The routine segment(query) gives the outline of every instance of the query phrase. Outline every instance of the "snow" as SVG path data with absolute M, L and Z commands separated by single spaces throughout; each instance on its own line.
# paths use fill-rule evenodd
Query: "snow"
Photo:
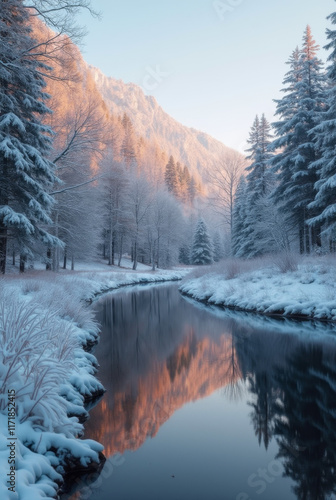
M 246 271 L 231 279 L 227 279 L 227 274 L 224 269 L 220 272 L 214 273 L 209 272 L 205 275 L 194 278 L 187 277 L 185 282 L 180 287 L 181 292 L 197 300 L 220 306 L 270 315 L 280 315 L 286 317 L 302 317 L 310 319 L 336 321 L 336 264 L 327 265 L 318 259 L 311 259 L 311 261 L 304 262 L 299 265 L 297 270 L 285 273 L 281 273 L 273 264 L 261 269 Z M 225 263 L 221 265 L 225 267 Z
M 16 492 L 8 491 L 7 477 L 4 473 L 0 480 L 0 498 L 8 499 L 33 500 L 55 498 L 64 473 L 66 463 L 75 459 L 84 467 L 99 461 L 99 454 L 103 449 L 102 445 L 92 440 L 78 439 L 84 431 L 78 417 L 88 417 L 84 404 L 97 395 L 103 393 L 104 388 L 96 377 L 98 364 L 94 356 L 82 348 L 96 342 L 99 334 L 99 327 L 88 304 L 104 293 L 128 285 L 159 282 L 182 279 L 189 270 L 183 269 L 152 271 L 148 266 L 140 265 L 138 272 L 130 271 L 130 260 L 124 259 L 122 263 L 124 269 L 99 264 L 91 265 L 83 263 L 77 272 L 64 271 L 58 274 L 33 270 L 24 275 L 10 274 L 0 280 L 0 373 L 3 383 L 0 392 L 0 470 L 9 472 L 8 423 L 8 403 L 7 390 L 16 389 L 16 414 L 15 421 L 16 451 Z

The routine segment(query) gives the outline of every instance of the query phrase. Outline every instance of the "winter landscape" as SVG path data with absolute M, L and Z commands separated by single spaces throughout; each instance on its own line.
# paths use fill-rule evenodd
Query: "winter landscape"
M 125 3 L 102 0 L 0 0 L 0 498 L 5 500 L 72 499 L 250 500 L 261 497 L 267 500 L 336 500 L 336 111 L 336 1 L 259 1 L 252 4 L 243 0 L 132 1 Z

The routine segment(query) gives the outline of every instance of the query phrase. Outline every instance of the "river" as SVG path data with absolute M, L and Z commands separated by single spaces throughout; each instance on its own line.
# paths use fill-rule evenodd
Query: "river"
M 99 404 L 90 411 L 90 418 L 85 425 L 85 438 L 95 439 L 104 445 L 107 460 L 100 475 L 80 478 L 75 485 L 78 491 L 72 498 L 98 500 L 256 500 L 319 500 L 336 499 L 336 334 L 332 327 L 327 325 L 272 320 L 249 314 L 227 312 L 197 304 L 181 296 L 177 285 L 167 284 L 157 286 L 133 287 L 104 296 L 95 306 L 102 329 L 100 341 L 94 353 L 100 364 L 98 376 L 107 390 Z

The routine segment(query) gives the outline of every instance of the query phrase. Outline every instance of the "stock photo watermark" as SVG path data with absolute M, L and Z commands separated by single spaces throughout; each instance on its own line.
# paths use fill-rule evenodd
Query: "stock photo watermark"
M 158 88 L 158 86 L 162 84 L 165 80 L 171 76 L 171 72 L 163 71 L 159 65 L 155 65 L 155 67 L 149 66 L 145 68 L 146 73 L 142 80 L 141 86 L 144 91 L 149 92 L 154 90 Z
M 247 485 L 251 491 L 248 493 L 244 491 L 240 492 L 236 497 L 235 500 L 252 500 L 253 495 L 262 495 L 267 489 L 268 485 L 272 484 L 275 480 L 283 475 L 283 466 L 279 459 L 274 459 L 268 463 L 267 467 L 262 468 L 258 468 L 258 470 L 250 475 L 247 479 Z M 287 450 L 291 455 L 297 458 L 301 452 L 303 452 L 307 448 L 298 446 L 294 441 L 285 446 Z
M 213 7 L 217 14 L 220 19 L 223 20 L 226 18 L 227 14 L 231 13 L 239 6 L 246 1 L 244 0 L 217 0 L 212 3 Z

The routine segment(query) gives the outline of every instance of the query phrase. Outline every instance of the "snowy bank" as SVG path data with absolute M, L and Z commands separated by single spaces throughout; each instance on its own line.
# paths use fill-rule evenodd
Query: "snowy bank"
M 0 368 L 2 384 L 0 391 L 0 467 L 3 472 L 0 482 L 0 497 L 4 499 L 36 500 L 56 498 L 65 473 L 71 469 L 97 469 L 102 459 L 103 446 L 91 440 L 79 439 L 84 431 L 82 423 L 88 416 L 85 404 L 103 393 L 104 389 L 95 376 L 98 368 L 96 358 L 87 351 L 98 341 L 99 328 L 87 303 L 102 293 L 128 285 L 160 282 L 180 279 L 186 274 L 186 270 L 148 272 L 85 270 L 75 273 L 64 272 L 58 275 L 48 272 L 33 271 L 23 276 L 13 274 L 0 280 Z M 16 466 L 11 469 L 11 454 L 15 456 Z
M 232 273 L 227 268 L 224 261 L 215 273 L 209 269 L 207 274 L 195 277 L 187 277 L 185 282 L 180 286 L 180 292 L 192 298 L 210 304 L 243 311 L 262 313 L 263 315 L 290 317 L 294 318 L 336 321 L 336 268 L 335 263 L 325 262 L 319 258 L 308 260 L 304 260 L 298 265 L 296 270 L 285 272 L 281 272 L 276 265 L 269 265 L 263 268 Z M 229 268 L 233 263 L 228 263 Z

